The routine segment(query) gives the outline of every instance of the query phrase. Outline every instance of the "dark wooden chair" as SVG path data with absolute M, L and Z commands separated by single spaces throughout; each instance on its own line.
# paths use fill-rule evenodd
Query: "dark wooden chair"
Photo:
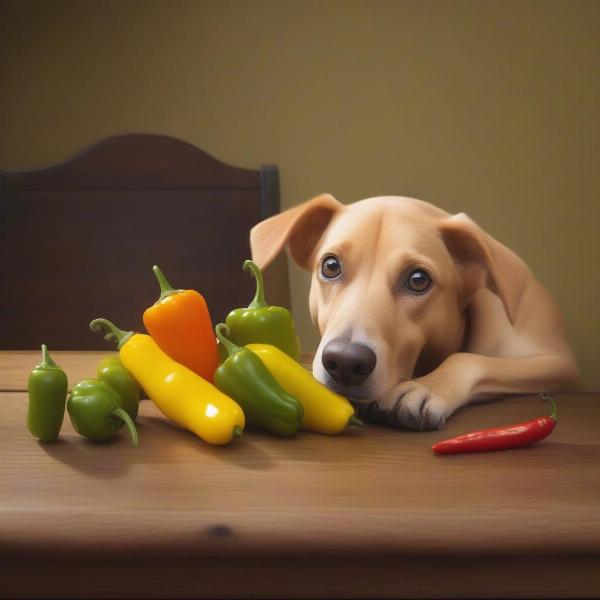
M 151 269 L 157 263 L 175 287 L 196 289 L 205 296 L 215 323 L 223 319 L 231 308 L 247 305 L 254 295 L 253 279 L 241 269 L 243 260 L 250 257 L 249 230 L 255 223 L 279 211 L 279 184 L 277 167 L 266 166 L 257 171 L 227 166 L 191 144 L 165 136 L 140 134 L 108 138 L 61 165 L 37 171 L 0 173 L 0 349 L 34 349 L 44 342 L 52 349 L 105 349 L 109 347 L 100 335 L 89 332 L 88 324 L 93 317 L 106 316 L 122 328 L 143 330 L 142 312 L 158 298 L 159 289 Z M 289 307 L 290 301 L 287 267 L 283 257 L 265 272 L 268 301 Z

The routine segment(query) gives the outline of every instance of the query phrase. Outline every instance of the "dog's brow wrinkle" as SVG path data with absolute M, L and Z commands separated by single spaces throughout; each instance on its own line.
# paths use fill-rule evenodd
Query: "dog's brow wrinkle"
M 329 254 L 334 254 L 342 258 L 342 257 L 350 254 L 353 248 L 353 243 L 349 240 L 343 240 L 345 241 L 338 242 L 321 251 L 320 256 L 321 256 L 320 261 Z
M 414 268 L 423 268 L 430 276 L 433 284 L 439 283 L 439 274 L 437 269 L 431 261 L 426 257 L 420 254 L 411 251 L 403 250 L 398 253 L 393 254 L 389 260 L 387 269 L 390 288 L 395 289 L 404 275 L 408 275 L 407 270 Z

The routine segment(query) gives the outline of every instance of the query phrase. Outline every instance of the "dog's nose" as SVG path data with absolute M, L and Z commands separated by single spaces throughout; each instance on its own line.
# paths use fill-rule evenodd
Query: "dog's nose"
M 370 348 L 365 345 L 335 340 L 328 343 L 325 347 L 322 354 L 322 361 L 323 365 L 332 378 L 337 382 L 346 385 L 357 385 L 365 381 L 375 368 L 376 364 L 376 355 Z

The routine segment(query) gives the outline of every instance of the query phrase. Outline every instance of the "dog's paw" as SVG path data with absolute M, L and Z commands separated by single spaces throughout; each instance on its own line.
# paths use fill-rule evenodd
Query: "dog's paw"
M 423 384 L 415 381 L 406 381 L 397 386 L 391 399 L 394 404 L 386 411 L 386 422 L 400 428 L 419 431 L 441 429 L 445 424 L 447 418 L 451 412 L 447 402 L 442 398 L 434 393 Z
M 413 381 L 402 382 L 394 391 L 395 405 L 389 416 L 389 423 L 401 428 L 420 431 L 440 429 L 444 426 L 450 411 L 446 401 L 432 392 L 423 384 Z

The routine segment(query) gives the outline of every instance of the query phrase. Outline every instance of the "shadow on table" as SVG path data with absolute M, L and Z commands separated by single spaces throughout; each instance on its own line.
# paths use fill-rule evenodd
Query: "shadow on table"
M 38 442 L 39 447 L 50 457 L 68 466 L 73 469 L 91 477 L 101 479 L 119 478 L 125 475 L 129 469 L 136 461 L 135 457 L 119 452 L 118 456 L 114 451 L 102 456 L 107 447 L 119 443 L 118 441 L 106 443 L 94 442 L 81 437 L 62 437 L 53 444 Z
M 277 466 L 278 458 L 287 461 L 304 461 L 324 463 L 348 463 L 349 444 L 356 450 L 355 442 L 364 437 L 366 428 L 351 427 L 337 435 L 325 435 L 301 430 L 292 438 L 282 438 L 269 433 L 251 428 L 246 429 L 242 437 L 225 446 L 212 446 L 202 441 L 194 434 L 181 428 L 160 416 L 145 416 L 140 419 L 140 423 L 157 432 L 153 439 L 159 439 L 159 443 L 164 446 L 166 451 L 176 448 L 194 451 L 249 470 L 268 470 Z M 140 431 L 140 440 L 144 432 Z
M 359 450 L 367 454 L 371 452 L 370 444 L 356 445 L 357 441 L 365 438 L 367 429 L 351 427 L 337 435 L 324 435 L 301 430 L 291 439 L 280 438 L 262 431 L 247 430 L 241 438 L 223 446 L 213 446 L 205 442 L 193 433 L 183 429 L 163 417 L 150 415 L 138 417 L 136 424 L 141 442 L 138 448 L 132 448 L 126 429 L 121 429 L 114 441 L 105 443 L 94 442 L 74 434 L 61 436 L 57 443 L 39 445 L 48 456 L 87 476 L 98 479 L 122 478 L 134 465 L 179 465 L 183 463 L 196 464 L 198 460 L 218 460 L 245 470 L 264 471 L 276 468 L 280 461 L 347 464 L 349 455 L 356 457 Z M 381 428 L 380 435 L 389 435 L 390 429 Z M 377 426 L 370 425 L 369 430 Z
M 140 439 L 139 448 L 133 448 L 125 431 L 121 430 L 114 441 L 104 443 L 94 442 L 77 435 L 62 435 L 57 442 L 51 444 L 38 442 L 39 447 L 51 458 L 79 472 L 96 479 L 108 479 L 124 477 L 133 465 L 154 464 L 159 465 L 181 464 L 183 457 L 187 456 L 187 461 L 194 462 L 194 457 L 190 458 L 190 453 L 221 460 L 247 470 L 267 470 L 276 465 L 267 452 L 254 441 L 245 436 L 231 444 L 223 446 L 211 446 L 192 433 L 179 428 L 175 425 L 159 417 L 140 417 L 136 422 Z
M 155 435 L 153 444 L 163 446 L 170 451 L 167 455 L 172 454 L 172 450 L 180 449 L 196 452 L 205 456 L 209 456 L 237 466 L 241 468 L 252 470 L 268 470 L 275 466 L 274 462 L 266 451 L 261 447 L 245 433 L 240 439 L 233 440 L 230 444 L 219 446 L 214 446 L 205 442 L 193 433 L 183 429 L 171 422 L 161 417 L 145 416 L 138 420 L 140 427 L 140 440 L 144 430 L 153 431 L 160 431 L 160 435 Z
M 377 426 L 369 425 L 370 432 L 366 432 L 366 428 L 350 427 L 338 434 L 332 435 L 322 434 L 301 429 L 292 439 L 279 438 L 275 436 L 269 439 L 269 449 L 275 455 L 286 461 L 304 462 L 330 464 L 348 464 L 360 454 L 371 452 L 371 444 L 357 444 L 360 440 L 364 440 L 367 435 L 370 441 L 374 439 L 372 435 L 374 429 L 381 430 L 385 436 L 386 428 L 381 428 Z

